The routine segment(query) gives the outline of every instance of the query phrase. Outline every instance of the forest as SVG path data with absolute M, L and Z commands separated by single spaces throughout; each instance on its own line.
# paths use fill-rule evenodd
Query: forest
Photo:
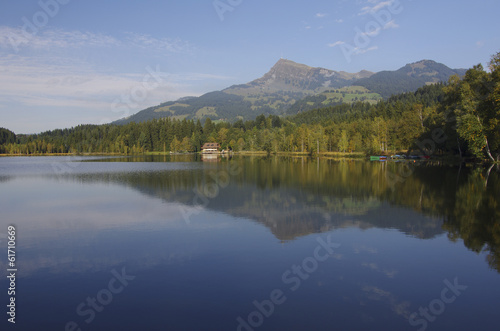
M 495 162 L 500 162 L 500 52 L 492 57 L 488 72 L 479 64 L 468 70 L 464 77 L 452 76 L 448 82 L 421 87 L 415 92 L 398 94 L 374 104 L 363 102 L 336 105 L 302 112 L 293 116 L 259 115 L 254 120 L 230 122 L 215 122 L 207 118 L 203 124 L 199 121 L 164 118 L 139 123 L 95 125 L 82 125 L 72 128 L 54 130 L 32 135 L 15 134 L 7 129 L 0 129 L 0 153 L 12 155 L 33 155 L 59 153 L 80 154 L 84 153 L 135 154 L 153 152 L 198 152 L 204 142 L 219 142 L 222 148 L 237 151 L 265 151 L 269 153 L 294 153 L 320 154 L 329 152 L 379 154 L 415 152 L 430 155 L 451 155 Z

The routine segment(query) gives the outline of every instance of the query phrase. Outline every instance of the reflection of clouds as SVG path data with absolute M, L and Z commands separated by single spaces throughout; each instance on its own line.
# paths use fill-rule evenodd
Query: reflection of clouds
M 358 246 L 354 246 L 354 253 L 357 254 L 364 252 L 366 252 L 372 254 L 377 254 L 378 252 L 378 250 L 377 249 L 373 247 L 369 247 L 362 245 L 361 246 L 357 245 Z
M 330 254 L 330 258 L 332 258 L 336 260 L 342 260 L 344 259 L 344 255 L 342 254 L 336 253 L 332 253 L 334 254 Z
M 394 269 L 390 270 L 379 267 L 376 263 L 362 263 L 361 265 L 364 267 L 366 267 L 383 274 L 387 276 L 389 278 L 394 278 L 394 276 L 399 272 L 395 270 Z
M 100 202 L 98 197 L 63 206 L 49 203 L 50 210 L 37 208 L 31 212 L 21 213 L 13 213 L 9 215 L 11 220 L 15 220 L 16 225 L 20 225 L 21 231 L 20 235 L 25 244 L 27 241 L 36 240 L 42 237 L 57 237 L 81 231 L 90 231 L 94 233 L 108 229 L 125 228 L 133 226 L 136 227 L 143 225 L 147 228 L 154 227 L 170 227 L 177 228 L 185 226 L 178 212 L 178 204 L 167 204 L 163 205 L 164 208 L 155 210 L 147 209 L 156 207 L 154 203 L 148 203 L 142 206 L 125 202 L 120 210 L 113 210 L 108 206 L 107 210 L 102 210 L 106 208 L 106 199 Z
M 182 204 L 156 199 L 152 199 L 122 185 L 98 184 L 90 185 L 59 180 L 32 177 L 30 178 L 18 178 L 2 185 L 0 196 L 2 202 L 2 217 L 0 221 L 0 229 L 6 229 L 9 223 L 16 224 L 20 257 L 18 264 L 21 271 L 20 277 L 30 277 L 40 271 L 52 273 L 77 273 L 104 270 L 108 270 L 110 266 L 122 264 L 129 266 L 149 267 L 155 265 L 163 265 L 191 259 L 201 253 L 197 246 L 191 247 L 184 243 L 174 246 L 162 240 L 149 241 L 148 237 L 149 233 L 161 232 L 168 236 L 179 231 L 185 231 L 186 225 L 182 218 L 180 211 Z M 214 227 L 228 227 L 228 222 L 204 222 L 200 219 L 189 226 L 191 230 L 206 229 Z M 0 260 L 0 276 L 4 275 L 6 268 L 6 260 Z M 7 247 L 0 234 L 1 247 Z
M 398 315 L 404 317 L 405 319 L 409 317 L 410 313 L 408 309 L 410 306 L 410 302 L 406 301 L 398 301 L 397 297 L 393 294 L 378 287 L 366 285 L 367 286 L 363 286 L 362 291 L 364 292 L 365 298 L 371 301 L 377 301 L 382 302 L 391 306 L 392 311 Z
M 27 254 L 23 254 L 17 265 L 21 271 L 18 275 L 19 278 L 25 278 L 34 276 L 40 272 L 54 274 L 97 272 L 109 270 L 111 266 L 122 265 L 127 265 L 128 268 L 141 269 L 145 269 L 160 265 L 171 265 L 183 263 L 194 259 L 202 253 L 197 248 L 191 247 L 180 247 L 177 252 L 167 251 L 160 248 L 155 251 L 154 255 L 148 255 L 150 252 L 145 249 L 138 249 L 136 250 L 111 248 L 103 244 L 90 243 L 81 237 L 77 238 L 70 244 L 63 242 L 55 246 L 51 246 L 47 241 L 40 241 L 35 249 Z M 0 263 L 0 274 L 3 278 L 7 273 L 7 265 L 4 263 Z M 95 249 L 102 250 L 102 254 L 95 254 Z M 45 254 L 50 250 L 52 255 Z
M 366 297 L 371 300 L 381 301 L 392 297 L 391 293 L 382 289 L 378 288 L 374 286 L 365 286 L 361 289 L 366 293 Z
M 0 201 L 6 202 L 8 198 L 14 203 L 7 203 L 2 209 L 2 217 L 0 221 L 0 229 L 6 229 L 8 223 L 14 223 L 18 230 L 17 236 L 19 248 L 22 256 L 18 263 L 21 272 L 20 277 L 31 277 L 40 272 L 53 274 L 95 272 L 110 269 L 110 266 L 126 264 L 128 268 L 136 267 L 144 269 L 154 266 L 176 264 L 191 260 L 202 254 L 198 246 L 182 242 L 176 245 L 164 240 L 150 240 L 149 234 L 161 232 L 171 239 L 173 233 L 185 233 L 187 226 L 181 215 L 181 208 L 186 206 L 177 202 L 167 202 L 162 199 L 154 199 L 129 188 L 124 188 L 122 184 L 106 183 L 95 183 L 89 184 L 62 178 L 54 179 L 32 177 L 30 178 L 19 178 L 4 184 L 0 193 Z M 189 230 L 199 233 L 212 229 L 229 228 L 236 225 L 223 217 L 211 217 L 207 220 L 207 210 L 199 217 L 193 217 Z M 0 261 L 0 278 L 7 268 L 5 261 Z M 1 242 L 2 247 L 7 243 Z

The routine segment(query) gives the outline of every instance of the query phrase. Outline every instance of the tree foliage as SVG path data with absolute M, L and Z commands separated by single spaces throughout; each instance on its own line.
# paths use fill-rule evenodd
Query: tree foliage
M 500 100 L 499 96 L 500 86 L 500 53 L 497 53 L 492 59 L 490 63 L 490 73 L 486 72 L 480 63 L 467 71 L 463 80 L 456 76 L 450 78 L 449 85 L 445 87 L 446 98 L 442 105 L 442 109 L 446 115 L 446 123 L 450 131 L 456 130 L 458 138 L 466 143 L 466 148 L 477 158 L 487 157 L 492 161 L 500 161 Z

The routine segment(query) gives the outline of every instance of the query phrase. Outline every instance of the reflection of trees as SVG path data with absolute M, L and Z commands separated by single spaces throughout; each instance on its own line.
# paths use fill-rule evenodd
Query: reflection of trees
M 207 208 L 236 216 L 249 218 L 265 225 L 281 240 L 290 240 L 300 236 L 345 226 L 396 228 L 403 232 L 422 238 L 430 238 L 442 232 L 439 221 L 421 217 L 408 219 L 409 215 L 393 215 L 375 218 L 368 214 L 381 213 L 381 200 L 391 201 L 390 186 L 385 177 L 389 167 L 381 163 L 369 163 L 362 161 L 340 161 L 303 158 L 240 158 L 211 164 L 189 163 L 187 167 L 181 167 L 177 170 L 165 167 L 167 171 L 118 173 L 98 173 L 82 174 L 75 177 L 82 182 L 100 181 L 117 183 L 129 186 L 146 194 L 168 201 L 174 201 L 189 205 L 194 204 L 196 191 L 202 192 L 217 185 L 217 178 L 222 178 L 220 174 L 231 173 L 227 183 L 220 183 L 217 194 L 209 198 Z M 397 205 L 413 206 L 415 191 L 409 190 L 403 200 L 400 194 L 395 194 Z M 423 185 L 415 183 L 415 178 L 408 178 L 409 186 L 414 187 Z M 419 190 L 418 200 L 422 201 Z
M 469 249 L 478 252 L 487 250 L 490 265 L 500 271 L 500 223 L 500 202 L 498 197 L 500 190 L 499 168 L 491 170 L 468 166 L 450 166 L 437 163 L 410 163 L 321 160 L 306 158 L 237 158 L 210 164 L 187 163 L 176 170 L 167 165 L 176 165 L 176 163 L 166 163 L 165 171 L 145 172 L 85 174 L 76 176 L 77 180 L 113 182 L 132 187 L 145 194 L 165 200 L 193 205 L 196 191 L 203 192 L 204 188 L 218 186 L 216 193 L 208 199 L 207 208 L 254 220 L 266 226 L 279 240 L 289 240 L 312 233 L 326 231 L 339 227 L 370 227 L 393 228 L 419 238 L 431 238 L 446 230 L 451 241 L 461 238 Z M 227 178 L 220 174 L 231 174 Z M 225 179 L 218 184 L 217 179 Z M 388 208 L 388 204 L 398 208 Z
M 13 179 L 15 177 L 10 176 L 6 176 L 0 175 L 0 183 L 8 182 L 9 181 Z
M 481 168 L 478 168 L 471 171 L 465 183 L 459 187 L 456 193 L 455 209 L 445 216 L 445 221 L 442 227 L 448 231 L 448 237 L 452 240 L 463 239 L 465 246 L 478 253 L 484 251 L 488 252 L 487 260 L 490 266 L 500 272 L 500 201 L 499 199 L 500 187 L 499 177 L 497 173 L 491 173 Z

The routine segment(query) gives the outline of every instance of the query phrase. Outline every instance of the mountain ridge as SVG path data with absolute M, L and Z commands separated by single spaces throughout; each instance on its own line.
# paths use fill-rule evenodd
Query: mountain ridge
M 276 91 L 283 90 L 281 85 L 280 89 L 274 88 L 277 84 L 282 85 L 289 85 L 290 90 L 296 88 L 301 91 L 306 90 L 321 90 L 322 88 L 337 87 L 341 87 L 358 79 L 363 78 L 367 78 L 375 73 L 364 70 L 357 73 L 350 73 L 343 71 L 336 71 L 319 67 L 312 67 L 286 59 L 280 59 L 269 71 L 260 78 L 254 80 L 246 84 L 237 85 L 237 87 L 245 86 L 249 87 L 258 86 L 264 87 L 272 91 Z M 230 91 L 235 87 L 230 87 L 222 91 Z M 308 82 L 307 86 L 303 86 L 304 82 Z
M 292 107 L 298 102 L 305 104 L 312 103 L 304 99 L 321 95 L 321 106 L 328 106 L 341 103 L 350 103 L 358 101 L 376 102 L 382 98 L 387 98 L 394 94 L 414 91 L 424 85 L 445 81 L 453 74 L 463 75 L 466 69 L 452 69 L 443 64 L 430 60 L 423 60 L 408 64 L 395 71 L 381 71 L 376 73 L 366 70 L 362 70 L 356 73 L 351 73 L 310 66 L 281 58 L 263 76 L 245 84 L 233 85 L 223 90 L 210 92 L 198 97 L 184 97 L 174 101 L 170 101 L 140 111 L 132 116 L 113 122 L 115 124 L 125 124 L 129 122 L 139 122 L 166 117 L 172 117 L 178 119 L 206 119 L 231 121 L 252 119 L 261 114 L 286 115 L 303 107 Z
M 424 85 L 441 82 L 442 81 L 447 81 L 449 77 L 455 74 L 462 76 L 465 74 L 466 69 L 452 69 L 441 63 L 431 60 L 423 60 L 407 64 L 398 70 L 392 71 L 381 71 L 369 77 L 358 80 L 355 85 L 362 86 L 374 92 L 379 93 L 382 97 L 387 98 L 392 95 L 407 92 L 412 92 Z

